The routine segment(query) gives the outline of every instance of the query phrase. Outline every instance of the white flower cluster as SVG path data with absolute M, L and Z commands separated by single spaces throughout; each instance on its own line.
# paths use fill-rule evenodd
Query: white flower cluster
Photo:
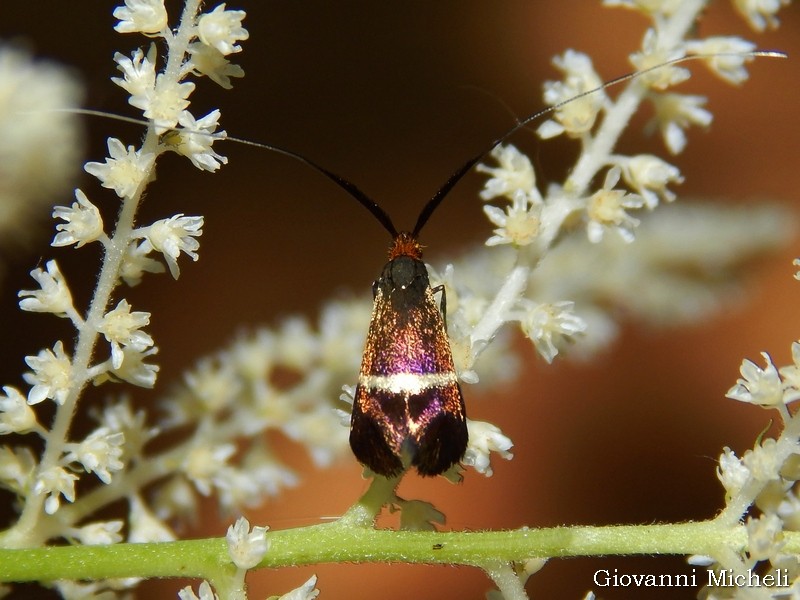
M 691 25 L 698 17 L 704 2 L 684 3 L 669 1 L 606 0 L 605 4 L 639 10 L 652 20 L 652 27 L 645 32 L 640 49 L 630 57 L 640 74 L 630 79 L 614 102 L 609 98 L 588 56 L 570 49 L 553 60 L 555 66 L 564 73 L 563 81 L 545 83 L 544 101 L 551 107 L 550 118 L 539 126 L 538 133 L 542 139 L 564 134 L 580 141 L 582 151 L 571 174 L 562 185 L 550 185 L 544 195 L 538 188 L 532 162 L 512 145 L 499 144 L 490 154 L 496 166 L 481 164 L 476 169 L 489 175 L 480 197 L 486 201 L 502 200 L 506 206 L 485 205 L 484 212 L 496 228 L 485 245 L 511 247 L 516 257 L 506 261 L 507 283 L 495 287 L 494 298 L 486 293 L 482 304 L 483 318 L 495 307 L 494 322 L 477 336 L 473 335 L 464 366 L 469 381 L 469 370 L 481 348 L 474 345 L 489 341 L 503 321 L 518 321 L 522 332 L 533 341 L 539 354 L 549 362 L 568 345 L 586 336 L 604 338 L 611 325 L 597 329 L 597 318 L 607 321 L 599 305 L 596 311 L 578 303 L 582 298 L 553 278 L 550 288 L 538 286 L 544 278 L 537 273 L 562 260 L 557 247 L 574 243 L 576 225 L 582 224 L 588 241 L 598 249 L 586 248 L 585 262 L 599 264 L 591 255 L 604 252 L 599 246 L 633 241 L 642 222 L 640 215 L 676 199 L 670 185 L 683 182 L 679 168 L 650 153 L 623 157 L 612 150 L 635 110 L 645 99 L 653 103 L 656 115 L 650 127 L 660 129 L 669 152 L 679 153 L 686 144 L 685 129 L 692 125 L 706 126 L 712 121 L 703 97 L 669 92 L 671 87 L 689 77 L 689 70 L 666 62 L 695 55 L 717 75 L 734 84 L 747 79 L 745 64 L 756 45 L 736 37 L 689 38 Z M 737 7 L 758 27 L 757 14 L 771 22 L 780 3 L 737 2 Z M 609 282 L 608 270 L 617 271 L 612 263 L 593 271 L 590 281 Z M 590 193 L 588 185 L 605 169 L 601 189 Z M 693 296 L 685 296 L 673 306 L 686 308 Z M 575 264 L 559 272 L 570 279 Z M 661 301 L 664 306 L 673 301 L 678 290 Z M 658 301 L 655 295 L 637 301 Z M 636 289 L 642 289 L 642 281 L 636 281 Z M 477 327 L 475 320 L 467 325 Z
M 177 28 L 171 29 L 163 0 L 128 0 L 114 11 L 119 33 L 141 32 L 153 40 L 147 51 L 136 49 L 130 57 L 117 54 L 115 59 L 122 76 L 113 81 L 130 94 L 129 103 L 140 109 L 151 124 L 141 147 L 128 146 L 110 137 L 105 162 L 88 162 L 84 169 L 120 198 L 119 218 L 109 229 L 97 207 L 82 190 L 75 190 L 75 201 L 69 206 L 56 206 L 51 214 L 58 221 L 52 247 L 81 247 L 96 242 L 103 244 L 104 257 L 93 298 L 85 312 L 77 307 L 67 278 L 53 259 L 30 273 L 38 288 L 19 291 L 21 310 L 48 313 L 70 320 L 77 334 L 73 347 L 61 340 L 24 359 L 30 370 L 23 374 L 27 389 L 6 385 L 0 398 L 0 435 L 39 435 L 44 447 L 41 457 L 26 449 L 0 445 L 0 486 L 14 494 L 28 522 L 5 531 L 5 539 L 17 547 L 41 545 L 54 537 L 87 544 L 111 544 L 123 540 L 121 521 L 90 521 L 95 509 L 82 502 L 82 493 L 91 494 L 90 486 L 77 487 L 83 473 L 93 474 L 115 501 L 127 501 L 130 510 L 126 539 L 135 542 L 175 539 L 171 529 L 140 495 L 142 487 L 164 470 L 164 465 L 143 462 L 143 449 L 158 431 L 146 425 L 145 414 L 133 410 L 127 400 L 119 400 L 93 416 L 97 426 L 81 439 L 70 439 L 70 424 L 86 385 L 113 381 L 153 388 L 159 368 L 148 359 L 157 352 L 154 339 L 146 330 L 151 320 L 148 312 L 134 310 L 126 298 L 111 298 L 121 281 L 135 286 L 146 272 L 164 272 L 164 264 L 153 257 L 160 255 L 174 278 L 179 277 L 179 257 L 184 254 L 197 261 L 203 217 L 178 215 L 134 228 L 136 210 L 146 186 L 153 179 L 156 160 L 162 152 L 173 151 L 188 157 L 196 167 L 215 172 L 226 160 L 212 149 L 212 143 L 225 135 L 217 131 L 219 110 L 197 119 L 187 110 L 195 84 L 186 79 L 205 75 L 223 87 L 230 88 L 230 78 L 244 75 L 240 68 L 230 64 L 227 57 L 241 50 L 239 43 L 249 36 L 241 25 L 245 13 L 226 9 L 224 3 L 200 15 L 198 2 L 188 2 Z M 53 103 L 70 106 L 75 92 L 61 75 L 47 67 L 27 65 L 25 57 L 0 50 L 0 72 L 11 76 L 11 67 L 40 73 L 27 84 L 17 75 L 15 87 L 25 91 L 25 98 L 2 94 L 13 106 L 2 114 L 16 114 L 24 105 L 48 126 L 49 145 L 75 148 L 75 142 L 53 144 L 67 137 L 68 124 L 53 119 L 46 109 Z M 262 476 L 255 480 L 236 472 L 219 473 L 233 453 L 230 431 L 226 443 L 204 445 L 194 440 L 195 453 L 187 452 L 182 467 L 202 494 L 227 478 L 242 480 L 271 492 L 294 477 L 270 461 L 249 465 Z M 68 597 L 103 593 L 105 586 L 64 582 L 62 592 Z M 51 399 L 56 409 L 50 425 L 41 424 L 34 406 Z M 180 511 L 163 508 L 187 503 L 185 499 L 162 490 L 164 501 L 159 507 L 170 515 Z M 225 497 L 228 506 L 241 506 L 246 490 L 238 489 Z M 163 70 L 157 71 L 159 42 L 164 44 Z M 43 165 L 44 152 L 30 164 Z M 121 481 L 133 471 L 139 472 L 129 482 Z M 29 138 L 34 128 L 21 129 Z
M 716 569 L 728 569 L 735 573 L 778 571 L 783 575 L 779 581 L 789 584 L 770 588 L 770 595 L 792 597 L 800 584 L 800 562 L 795 554 L 783 551 L 783 532 L 800 530 L 800 497 L 797 492 L 797 483 L 800 479 L 800 415 L 789 410 L 789 405 L 800 398 L 800 342 L 793 342 L 792 347 L 793 364 L 777 368 L 767 353 L 761 353 L 765 363 L 763 368 L 748 360 L 743 361 L 740 370 L 742 376 L 726 395 L 731 399 L 777 410 L 784 426 L 778 437 L 761 439 L 740 458 L 727 446 L 720 457 L 717 475 L 725 490 L 726 507 L 716 519 L 723 525 L 735 525 L 746 517 L 747 544 L 746 551 L 712 557 L 699 557 Z M 730 595 L 731 590 L 725 589 L 725 597 L 737 598 L 753 597 L 743 589 Z M 710 597 L 721 590 L 709 586 L 703 591 Z

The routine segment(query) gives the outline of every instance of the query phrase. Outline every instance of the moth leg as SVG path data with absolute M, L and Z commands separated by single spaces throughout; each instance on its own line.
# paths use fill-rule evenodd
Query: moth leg
M 432 288 L 431 289 L 433 294 L 441 293 L 440 309 L 441 311 L 445 329 L 447 332 L 446 306 L 446 292 L 444 283 L 437 286 Z

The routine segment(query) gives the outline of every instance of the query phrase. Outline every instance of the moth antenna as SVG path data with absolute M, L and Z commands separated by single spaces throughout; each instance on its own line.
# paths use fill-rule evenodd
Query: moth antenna
M 313 161 L 297 153 L 277 146 L 234 137 L 225 137 L 224 139 L 230 141 L 271 151 L 293 158 L 312 168 L 332 181 L 368 210 L 390 234 L 393 238 L 397 237 L 398 232 L 387 212 L 376 202 L 353 183 Z
M 411 235 L 416 238 L 433 213 L 452 189 L 474 165 L 499 144 L 515 133 L 540 117 L 555 111 L 575 101 L 608 88 L 630 80 L 636 79 L 644 75 L 661 68 L 692 60 L 725 57 L 755 57 L 788 58 L 787 54 L 779 51 L 767 50 L 756 50 L 748 52 L 720 53 L 708 53 L 694 54 L 675 58 L 642 70 L 628 73 L 605 82 L 600 86 L 580 93 L 574 96 L 531 114 L 521 120 L 517 121 L 515 125 L 497 138 L 486 148 L 456 169 L 423 208 Z
M 224 134 L 186 129 L 169 129 L 165 134 L 172 132 L 202 135 L 221 141 L 230 141 L 271 151 L 292 158 L 301 162 L 331 180 L 370 212 L 389 233 L 393 238 L 397 237 L 398 232 L 387 212 L 352 182 L 298 153 L 273 145 L 230 136 Z M 78 108 L 56 108 L 51 112 L 66 112 L 83 115 L 102 117 L 146 127 L 151 123 L 147 120 L 90 109 Z

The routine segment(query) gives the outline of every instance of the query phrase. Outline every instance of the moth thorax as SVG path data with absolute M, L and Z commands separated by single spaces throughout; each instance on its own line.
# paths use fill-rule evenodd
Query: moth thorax
M 400 232 L 394 239 L 389 251 L 389 259 L 390 261 L 400 256 L 407 256 L 419 260 L 422 258 L 422 246 L 412 234 L 408 232 Z

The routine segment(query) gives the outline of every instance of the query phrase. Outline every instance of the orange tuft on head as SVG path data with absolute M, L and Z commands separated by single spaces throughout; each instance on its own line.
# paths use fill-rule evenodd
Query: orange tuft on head
M 389 261 L 401 256 L 407 256 L 419 260 L 422 258 L 422 246 L 412 234 L 408 232 L 400 232 L 394 239 L 389 251 Z

